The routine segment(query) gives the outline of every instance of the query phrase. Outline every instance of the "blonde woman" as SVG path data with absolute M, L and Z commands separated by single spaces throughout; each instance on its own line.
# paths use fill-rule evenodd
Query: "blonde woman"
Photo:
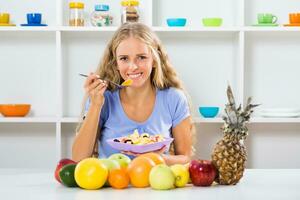
M 169 149 L 163 148 L 155 152 L 160 153 L 168 165 L 179 163 L 183 164 L 190 161 L 192 153 L 192 124 L 189 106 L 187 98 L 184 93 L 182 85 L 168 59 L 167 54 L 163 48 L 161 43 L 157 36 L 145 25 L 138 23 L 129 23 L 121 26 L 115 33 L 111 40 L 108 44 L 101 62 L 95 73 L 91 73 L 86 80 L 84 86 L 86 93 L 87 99 L 85 107 L 85 117 L 77 132 L 72 149 L 72 156 L 75 161 L 79 161 L 85 158 L 90 157 L 93 151 L 94 143 L 97 136 L 97 131 L 99 128 L 99 157 L 108 157 L 113 154 L 119 152 L 111 147 L 106 141 L 107 139 L 131 135 L 136 128 L 140 133 L 161 134 L 166 137 L 174 137 L 174 153 L 170 154 Z M 103 80 L 110 80 L 119 83 L 131 78 L 133 81 L 130 87 L 120 89 L 109 83 Z M 131 152 L 124 152 L 132 156 L 137 156 L 138 154 Z

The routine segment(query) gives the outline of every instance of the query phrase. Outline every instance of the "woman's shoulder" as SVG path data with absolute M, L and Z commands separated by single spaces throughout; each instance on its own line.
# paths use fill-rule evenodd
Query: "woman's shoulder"
M 183 90 L 178 88 L 172 87 L 168 87 L 170 88 L 163 89 L 159 91 L 164 95 L 162 95 L 163 97 L 168 99 L 171 100 L 186 98 L 186 97 Z

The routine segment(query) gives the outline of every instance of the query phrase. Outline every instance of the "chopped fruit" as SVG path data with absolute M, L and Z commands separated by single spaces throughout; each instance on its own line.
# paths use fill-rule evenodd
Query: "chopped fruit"
M 145 133 L 139 134 L 137 128 L 133 133 L 129 135 L 118 139 L 114 139 L 115 142 L 128 143 L 128 144 L 141 145 L 149 144 L 157 142 L 160 142 L 164 140 L 164 137 L 160 134 L 155 135 L 151 135 L 147 133 Z
M 126 80 L 120 85 L 125 86 L 130 86 L 132 84 L 133 80 L 132 79 L 128 79 Z

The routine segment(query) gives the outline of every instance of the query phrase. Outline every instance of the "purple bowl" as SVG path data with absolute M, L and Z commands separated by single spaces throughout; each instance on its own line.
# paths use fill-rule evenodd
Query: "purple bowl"
M 164 146 L 169 146 L 173 140 L 173 138 L 164 138 L 164 141 L 154 143 L 143 145 L 136 145 L 125 143 L 119 142 L 115 142 L 114 139 L 118 139 L 120 140 L 120 138 L 114 138 L 112 139 L 110 139 L 106 140 L 109 145 L 115 149 L 122 151 L 128 151 L 136 153 L 144 153 L 158 150 L 162 148 Z

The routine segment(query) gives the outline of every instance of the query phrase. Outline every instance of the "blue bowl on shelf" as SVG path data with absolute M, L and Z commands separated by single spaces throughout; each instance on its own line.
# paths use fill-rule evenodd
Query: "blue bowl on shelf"
M 199 111 L 201 115 L 205 118 L 211 118 L 216 117 L 219 111 L 219 107 L 199 107 Z
M 179 26 L 180 27 L 185 26 L 186 22 L 186 18 L 168 18 L 167 21 L 168 26 L 173 27 Z

